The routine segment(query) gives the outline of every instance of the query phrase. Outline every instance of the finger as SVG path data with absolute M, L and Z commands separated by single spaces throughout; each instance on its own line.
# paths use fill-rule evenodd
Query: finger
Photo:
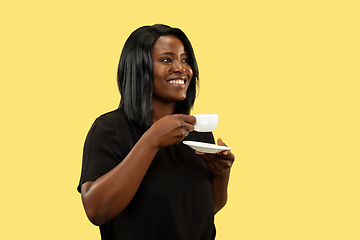
M 225 150 L 223 151 L 218 153 L 218 155 L 225 156 L 229 156 L 230 151 L 229 150 Z
M 188 137 L 189 132 L 185 129 L 187 128 L 181 127 L 183 128 L 180 128 L 181 133 L 182 132 L 183 137 L 184 139 L 187 135 Z
M 182 126 L 184 127 L 182 128 L 184 128 L 189 132 L 193 131 L 194 129 L 194 125 L 192 124 L 190 124 L 186 122 L 184 122 Z
M 223 146 L 227 146 L 220 137 L 217 141 L 217 145 Z
M 231 167 L 233 162 L 228 160 L 218 159 L 212 159 L 214 160 L 210 160 L 209 163 L 210 163 L 217 169 L 221 171 L 225 169 L 227 169 Z
M 205 153 L 204 152 L 196 151 L 195 150 L 195 154 L 203 156 L 201 155 L 205 155 Z
M 235 156 L 230 150 L 226 150 L 226 151 L 221 152 L 221 157 L 226 160 L 234 161 L 235 160 Z
M 224 157 L 229 158 L 231 155 L 232 154 L 230 150 L 224 150 L 224 151 L 217 153 L 220 155 Z
M 225 150 L 219 153 L 220 154 L 224 156 L 230 157 L 232 153 L 231 154 L 230 150 Z M 227 146 L 220 137 L 217 141 L 217 144 L 221 146 Z
M 220 146 L 227 146 L 220 137 L 217 141 L 217 144 Z M 228 155 L 229 151 L 230 150 L 225 150 L 221 152 L 220 153 L 220 154 L 225 156 Z
M 223 161 L 228 161 L 233 162 L 235 158 L 235 157 L 231 152 L 230 150 L 225 150 L 225 151 L 215 154 L 210 154 L 207 156 L 209 160 L 214 161 L 222 162 Z
M 184 114 L 180 115 L 183 121 L 190 124 L 194 125 L 196 122 L 196 118 L 194 116 L 188 115 L 182 115 Z
M 214 173 L 221 173 L 225 171 L 230 168 L 232 164 L 230 163 L 214 161 L 207 161 L 207 163 Z

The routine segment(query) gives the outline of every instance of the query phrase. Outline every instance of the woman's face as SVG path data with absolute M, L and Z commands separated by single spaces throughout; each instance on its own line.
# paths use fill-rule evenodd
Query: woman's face
M 165 35 L 157 39 L 154 45 L 152 54 L 154 74 L 154 82 L 153 101 L 160 101 L 164 103 L 172 103 L 184 100 L 186 97 L 186 92 L 193 74 L 192 68 L 189 64 L 188 54 L 182 42 L 178 38 L 173 35 Z

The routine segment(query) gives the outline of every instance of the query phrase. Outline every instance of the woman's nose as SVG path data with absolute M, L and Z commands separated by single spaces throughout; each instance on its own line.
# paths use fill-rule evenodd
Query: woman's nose
M 180 61 L 174 61 L 173 64 L 173 68 L 172 70 L 173 72 L 177 72 L 184 73 L 186 70 L 182 62 Z

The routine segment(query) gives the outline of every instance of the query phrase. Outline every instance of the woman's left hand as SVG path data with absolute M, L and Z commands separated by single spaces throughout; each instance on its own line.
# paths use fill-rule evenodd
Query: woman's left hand
M 208 164 L 212 172 L 212 173 L 215 177 L 219 177 L 224 176 L 228 174 L 235 159 L 235 157 L 233 153 L 232 154 L 230 150 L 226 150 L 216 154 L 209 154 L 201 152 L 196 151 L 195 153 L 201 156 L 204 161 Z M 226 146 L 223 142 L 221 138 L 217 139 L 217 144 L 221 146 Z

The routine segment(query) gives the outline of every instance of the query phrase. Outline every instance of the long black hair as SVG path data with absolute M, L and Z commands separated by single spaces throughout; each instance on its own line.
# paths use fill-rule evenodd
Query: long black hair
M 152 51 L 154 43 L 160 36 L 169 35 L 174 35 L 183 43 L 184 47 L 187 51 L 189 58 L 189 63 L 193 71 L 193 76 L 188 87 L 186 99 L 177 103 L 174 113 L 189 114 L 195 100 L 197 92 L 199 73 L 197 63 L 191 43 L 183 31 L 177 28 L 172 28 L 168 26 L 160 24 L 150 26 L 144 26 L 137 29 L 131 34 L 125 43 L 119 61 L 117 78 L 119 90 L 121 95 L 120 108 L 124 108 L 125 114 L 128 119 L 141 125 L 146 126 L 152 124 L 152 97 L 154 86 L 153 64 L 152 57 Z

